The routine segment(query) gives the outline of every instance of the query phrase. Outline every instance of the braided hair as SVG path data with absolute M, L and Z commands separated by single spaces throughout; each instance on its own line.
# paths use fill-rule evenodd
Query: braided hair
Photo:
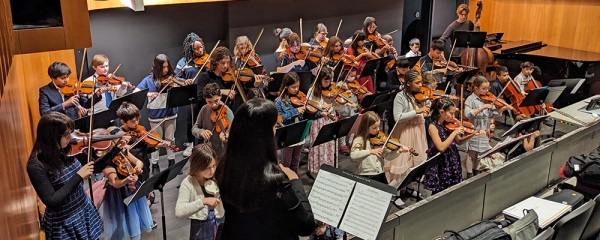
M 409 84 L 416 80 L 421 76 L 420 72 L 413 70 L 409 70 L 405 75 L 405 81 L 401 84 L 404 84 L 404 91 L 402 91 L 408 101 L 412 104 L 415 109 L 417 108 L 416 100 L 413 95 L 409 87 Z
M 199 42 L 204 46 L 205 46 L 203 40 L 196 33 L 192 32 L 191 33 L 187 35 L 183 42 L 183 56 L 185 57 L 185 61 L 187 62 L 195 58 L 193 47 L 194 42 L 198 41 Z

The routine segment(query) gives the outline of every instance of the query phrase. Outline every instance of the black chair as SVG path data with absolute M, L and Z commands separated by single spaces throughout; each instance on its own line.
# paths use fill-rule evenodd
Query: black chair
M 595 204 L 593 201 L 589 201 L 570 213 L 560 219 L 554 226 L 555 233 L 552 239 L 555 240 L 576 240 L 580 239 L 584 229 L 585 225 L 590 217 Z
M 584 229 L 582 234 L 581 239 L 586 240 L 592 240 L 596 239 L 596 238 L 600 232 L 600 195 L 599 195 L 594 198 L 593 202 L 597 203 L 596 204 L 588 221 L 587 224 Z
M 533 240 L 551 240 L 554 233 L 555 232 L 553 228 L 551 226 L 544 231 L 536 236 Z

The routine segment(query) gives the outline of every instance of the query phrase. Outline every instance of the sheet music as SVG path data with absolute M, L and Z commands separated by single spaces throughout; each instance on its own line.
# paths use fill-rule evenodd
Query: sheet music
M 159 95 L 151 102 L 150 103 L 150 98 L 148 98 L 148 102 L 147 107 L 149 109 L 161 109 L 166 107 L 166 105 L 168 93 L 164 92 Z
M 356 182 L 352 180 L 332 173 L 327 171 L 320 171 L 311 190 L 308 199 L 311 205 L 315 219 L 319 220 L 333 226 L 338 226 L 353 189 Z
M 392 194 L 386 192 L 366 185 L 361 183 L 356 183 L 356 185 L 345 214 L 339 228 L 354 235 L 367 240 L 376 238 L 382 223 L 386 215 Z
M 585 81 L 585 79 L 581 79 L 573 89 L 570 93 L 571 94 L 575 94 Z

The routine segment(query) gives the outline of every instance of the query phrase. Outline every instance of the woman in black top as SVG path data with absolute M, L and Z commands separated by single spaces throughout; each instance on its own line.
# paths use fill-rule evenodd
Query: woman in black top
M 277 114 L 277 110 L 272 102 L 262 99 L 252 99 L 243 104 L 237 111 L 231 127 L 229 141 L 224 155 L 218 165 L 215 176 L 219 183 L 221 195 L 227 215 L 222 234 L 222 240 L 233 239 L 275 239 L 279 240 L 296 239 L 300 236 L 308 236 L 313 230 L 315 225 L 313 214 L 301 181 L 295 173 L 288 168 L 277 163 L 276 148 L 274 136 Z
M 94 169 L 93 161 L 83 165 L 74 157 L 66 156 L 70 149 L 71 134 L 74 129 L 74 123 L 72 119 L 62 113 L 54 112 L 49 112 L 42 117 L 37 128 L 37 138 L 27 164 L 27 170 L 31 183 L 42 202 L 47 206 L 41 224 L 41 229 L 45 231 L 47 239 L 98 239 L 102 232 L 102 223 L 98 212 L 83 189 L 83 180 L 89 178 Z

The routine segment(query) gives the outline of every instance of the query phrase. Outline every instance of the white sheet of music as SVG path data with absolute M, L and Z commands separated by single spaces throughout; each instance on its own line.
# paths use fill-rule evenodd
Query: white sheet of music
M 308 199 L 311 205 L 315 219 L 319 220 L 333 226 L 338 226 L 339 223 L 349 199 L 353 188 L 356 182 L 350 179 L 325 171 L 320 171 L 311 190 Z
M 357 182 L 345 214 L 340 226 L 340 229 L 366 240 L 376 239 L 382 223 L 386 215 L 392 194 Z

